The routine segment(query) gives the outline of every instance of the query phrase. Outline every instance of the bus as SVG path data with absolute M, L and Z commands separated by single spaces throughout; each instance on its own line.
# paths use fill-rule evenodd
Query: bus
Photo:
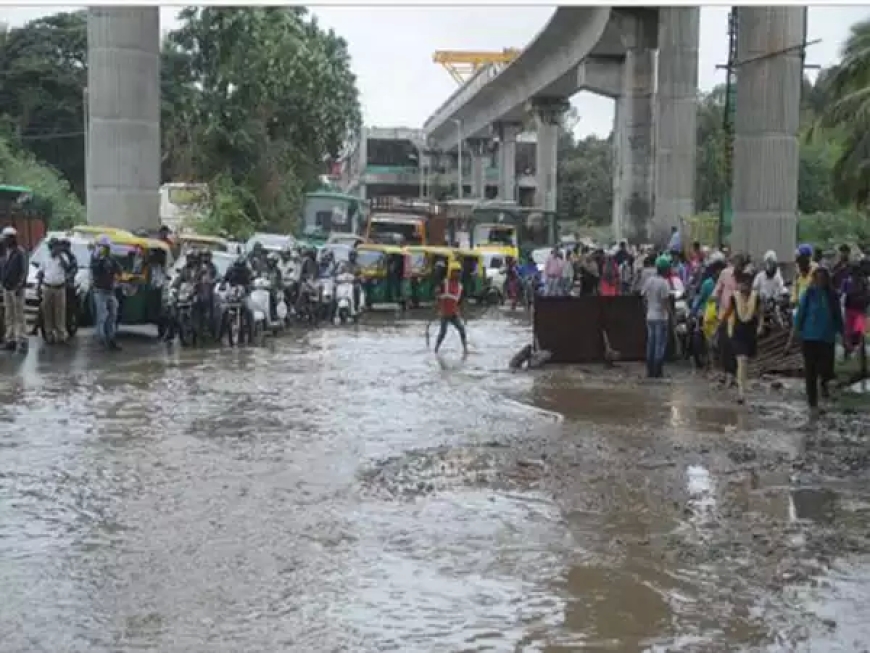
M 365 224 L 366 204 L 364 200 L 355 196 L 329 190 L 320 190 L 306 194 L 302 214 L 302 234 L 304 238 L 313 244 L 319 246 L 327 242 L 333 233 L 360 235 Z

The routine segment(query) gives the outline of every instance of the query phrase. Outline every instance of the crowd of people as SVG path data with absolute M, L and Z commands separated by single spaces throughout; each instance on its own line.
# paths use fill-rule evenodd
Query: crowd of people
M 870 296 L 868 289 L 868 259 L 855 256 L 849 246 L 842 245 L 832 266 L 825 262 L 820 252 L 805 244 L 796 249 L 795 277 L 789 291 L 774 251 L 766 252 L 759 270 L 747 256 L 739 253 L 729 257 L 721 252 L 707 252 L 696 243 L 688 262 L 679 263 L 665 255 L 654 260 L 655 276 L 647 279 L 640 288 L 647 305 L 649 376 L 660 376 L 667 336 L 667 325 L 673 317 L 665 312 L 671 310 L 672 280 L 676 274 L 685 280 L 685 294 L 690 300 L 690 316 L 698 321 L 710 350 L 719 352 L 717 358 L 725 382 L 737 388 L 737 401 L 743 404 L 747 390 L 749 361 L 758 354 L 758 337 L 771 322 L 784 314 L 791 323 L 780 325 L 793 330 L 793 338 L 801 343 L 808 405 L 814 411 L 818 410 L 819 397 L 829 397 L 829 384 L 834 378 L 836 341 L 841 340 L 846 356 L 853 355 L 863 343 Z

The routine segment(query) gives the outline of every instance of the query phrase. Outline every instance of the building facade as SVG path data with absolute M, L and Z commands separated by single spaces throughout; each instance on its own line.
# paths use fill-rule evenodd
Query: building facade
M 335 172 L 337 176 L 336 182 L 344 192 L 368 199 L 383 196 L 393 196 L 409 198 L 427 197 L 441 199 L 458 198 L 458 152 L 446 153 L 433 152 L 427 148 L 423 129 L 363 127 L 339 159 Z M 533 204 L 535 188 L 535 133 L 528 133 L 518 137 L 516 162 L 518 197 L 512 198 L 525 206 Z M 497 195 L 499 173 L 496 166 L 498 142 L 494 142 L 482 156 L 484 169 L 484 199 L 494 199 Z M 462 158 L 462 197 L 470 198 L 480 194 L 471 186 L 475 154 L 465 146 Z

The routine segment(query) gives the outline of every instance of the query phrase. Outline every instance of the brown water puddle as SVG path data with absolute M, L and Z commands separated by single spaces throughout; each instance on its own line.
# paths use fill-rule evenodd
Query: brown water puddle
M 521 320 L 494 312 L 468 322 L 473 355 L 462 362 L 453 334 L 445 345 L 443 366 L 425 349 L 425 321 L 374 316 L 371 325 L 290 335 L 261 349 L 230 351 L 168 351 L 140 337 L 124 339 L 125 351 L 110 358 L 90 345 L 54 350 L 35 349 L 25 360 L 0 359 L 4 380 L 0 385 L 0 581 L 5 599 L 0 624 L 8 650 L 167 651 L 215 653 L 245 651 L 712 651 L 770 645 L 793 624 L 800 608 L 783 604 L 773 548 L 817 551 L 832 531 L 865 529 L 863 497 L 824 485 L 801 487 L 778 468 L 750 473 L 751 464 L 735 463 L 716 442 L 743 436 L 774 441 L 770 422 L 790 423 L 778 409 L 750 410 L 719 401 L 705 382 L 644 384 L 626 375 L 624 387 L 596 374 L 556 369 L 537 374 L 509 374 L 505 362 L 528 336 Z M 801 449 L 802 435 L 778 433 L 786 453 Z

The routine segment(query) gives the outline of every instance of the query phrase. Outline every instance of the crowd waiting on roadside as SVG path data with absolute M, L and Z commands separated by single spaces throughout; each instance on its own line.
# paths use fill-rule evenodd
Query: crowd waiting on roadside
M 542 293 L 551 296 L 640 294 L 645 298 L 647 327 L 647 375 L 661 378 L 674 316 L 674 297 L 688 301 L 690 317 L 696 321 L 710 351 L 716 351 L 723 382 L 737 389 L 737 401 L 745 402 L 749 361 L 758 354 L 758 337 L 777 308 L 789 314 L 795 341 L 801 343 L 808 405 L 816 412 L 820 399 L 829 396 L 829 385 L 834 377 L 836 339 L 842 340 L 846 357 L 855 353 L 864 341 L 866 317 L 870 300 L 870 259 L 848 245 L 841 245 L 834 260 L 826 263 L 821 251 L 803 243 L 795 253 L 795 278 L 789 287 L 784 279 L 779 261 L 773 251 L 766 252 L 759 266 L 754 264 L 747 255 L 704 247 L 696 241 L 685 256 L 678 230 L 673 229 L 667 248 L 657 251 L 651 246 L 630 246 L 624 241 L 608 249 L 581 244 L 553 249 L 542 268 Z

